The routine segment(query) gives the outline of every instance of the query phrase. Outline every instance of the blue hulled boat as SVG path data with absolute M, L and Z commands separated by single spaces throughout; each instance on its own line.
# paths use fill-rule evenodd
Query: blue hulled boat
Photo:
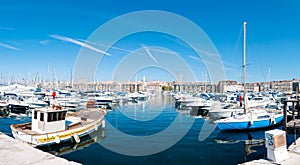
M 262 110 L 252 109 L 247 112 L 247 114 L 237 114 L 231 117 L 215 121 L 215 124 L 216 122 L 218 128 L 222 131 L 232 131 L 251 130 L 265 128 L 271 127 L 275 125 L 280 123 L 283 119 L 283 115 L 281 111 L 276 112 L 269 112 L 266 110 Z
M 279 123 L 283 120 L 283 116 L 282 111 L 270 111 L 266 109 L 254 109 L 248 110 L 247 108 L 246 87 L 246 26 L 247 22 L 244 22 L 244 36 L 243 57 L 243 62 L 244 82 L 243 81 L 244 89 L 244 113 L 240 113 L 224 119 L 221 119 L 214 122 L 216 123 L 218 128 L 222 131 L 234 131 L 259 129 L 263 128 L 267 128 L 275 125 Z

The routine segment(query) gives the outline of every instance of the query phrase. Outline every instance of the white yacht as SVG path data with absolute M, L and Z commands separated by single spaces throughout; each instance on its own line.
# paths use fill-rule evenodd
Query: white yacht
M 87 104 L 87 108 L 93 108 L 102 107 L 111 108 L 113 100 L 113 97 L 102 93 L 88 93 L 87 96 L 88 101 Z

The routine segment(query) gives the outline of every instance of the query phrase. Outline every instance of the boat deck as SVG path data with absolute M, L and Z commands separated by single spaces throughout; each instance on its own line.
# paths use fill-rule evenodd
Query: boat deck
M 92 110 L 88 110 L 81 112 L 77 113 L 79 112 L 77 112 L 67 115 L 69 116 L 78 117 L 82 120 L 80 122 L 69 125 L 67 129 L 72 129 L 80 127 L 84 125 L 90 124 L 92 122 L 96 120 L 101 119 L 104 117 L 106 112 L 103 111 L 98 109 L 94 109 Z

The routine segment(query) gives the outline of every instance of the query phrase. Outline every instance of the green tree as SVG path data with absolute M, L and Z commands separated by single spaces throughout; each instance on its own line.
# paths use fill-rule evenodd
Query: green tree
M 166 91 L 167 90 L 167 86 L 162 86 L 162 91 Z
M 173 91 L 173 86 L 169 86 L 168 89 L 168 91 Z

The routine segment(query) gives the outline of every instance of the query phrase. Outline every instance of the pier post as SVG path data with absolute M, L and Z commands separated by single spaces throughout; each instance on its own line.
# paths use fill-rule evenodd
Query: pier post
M 299 113 L 300 113 L 299 100 L 297 98 L 297 116 L 299 119 L 300 115 Z
M 294 121 L 295 113 L 295 103 L 296 102 L 292 101 L 292 118 Z
M 283 130 L 286 131 L 287 131 L 287 101 L 284 101 L 284 111 L 283 109 L 284 114 L 283 125 Z

